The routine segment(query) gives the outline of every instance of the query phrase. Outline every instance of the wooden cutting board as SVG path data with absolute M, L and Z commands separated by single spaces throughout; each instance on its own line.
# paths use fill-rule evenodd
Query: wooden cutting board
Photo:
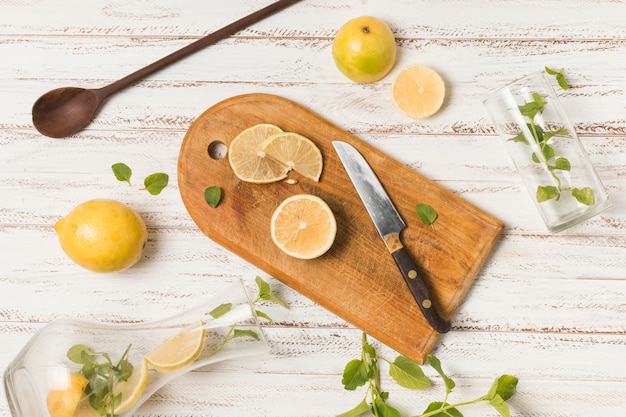
M 352 143 L 370 163 L 407 225 L 401 235 L 404 244 L 418 265 L 444 318 L 452 318 L 504 228 L 503 223 L 309 110 L 285 98 L 263 94 L 248 94 L 224 100 L 204 112 L 190 127 L 181 146 L 178 165 L 178 180 L 182 199 L 189 213 L 201 231 L 213 240 L 395 350 L 422 364 L 440 335 L 431 328 L 423 317 L 372 222 L 331 144 L 334 139 Z M 241 181 L 233 174 L 227 157 L 211 152 L 222 144 L 227 148 L 234 137 L 245 129 L 259 123 L 270 123 L 308 137 L 318 145 L 324 157 L 323 172 L 319 184 L 291 172 L 289 178 L 297 180 L 295 184 L 284 181 L 270 184 L 252 184 Z M 270 217 L 283 199 L 298 193 L 314 194 L 325 200 L 336 215 L 338 230 L 333 247 L 325 255 L 313 260 L 299 260 L 285 255 L 273 243 L 270 236 Z M 421 223 L 415 212 L 417 203 L 430 204 L 439 215 L 434 229 Z M 210 186 L 222 187 L 222 200 L 217 208 L 211 208 L 204 199 L 204 190 Z

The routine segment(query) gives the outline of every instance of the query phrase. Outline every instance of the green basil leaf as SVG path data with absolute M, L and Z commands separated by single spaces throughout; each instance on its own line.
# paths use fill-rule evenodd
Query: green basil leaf
M 516 387 L 518 383 L 518 379 L 514 376 L 504 374 L 499 377 L 495 379 L 486 397 L 486 398 L 490 400 L 496 398 L 496 396 L 500 397 L 504 401 L 508 400 L 514 395 L 516 391 Z
M 167 185 L 169 180 L 169 176 L 164 173 L 156 173 L 150 175 L 145 178 L 144 183 L 145 188 L 143 188 L 153 195 L 158 195 Z
M 568 159 L 567 159 L 563 157 L 560 157 L 556 159 L 555 164 L 555 169 L 563 170 L 564 171 L 570 171 L 571 169 L 571 165 Z
M 85 364 L 87 359 L 89 358 L 91 353 L 92 353 L 91 349 L 87 346 L 83 344 L 76 344 L 69 349 L 66 355 L 72 362 L 79 364 Z M 86 355 L 83 354 L 86 353 Z
M 130 181 L 132 174 L 132 170 L 126 164 L 122 163 L 116 163 L 111 166 L 113 172 L 115 176 L 118 181 L 124 181 L 131 185 Z
M 423 389 L 431 386 L 431 382 L 425 375 L 421 367 L 415 362 L 404 356 L 398 356 L 390 366 L 389 374 L 397 384 L 405 388 L 412 389 Z
M 445 402 L 431 402 L 423 414 L 427 414 L 432 417 L 463 417 L 463 414 L 453 407 L 446 409 L 440 412 L 435 414 L 430 414 L 445 407 L 449 407 L 449 404 Z
M 213 208 L 216 208 L 220 202 L 221 198 L 221 188 L 217 186 L 212 186 L 205 189 L 204 194 L 205 201 Z
M 257 317 L 265 319 L 269 321 L 269 322 L 273 322 L 274 320 L 267 314 L 262 311 L 258 310 L 255 310 Z

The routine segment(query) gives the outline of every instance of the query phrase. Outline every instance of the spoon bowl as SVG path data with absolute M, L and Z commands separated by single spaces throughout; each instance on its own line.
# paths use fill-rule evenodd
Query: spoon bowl
M 33 124 L 38 131 L 44 135 L 55 138 L 62 138 L 76 133 L 90 123 L 94 115 L 107 97 L 123 89 L 149 75 L 171 64 L 252 24 L 300 0 L 279 0 L 242 18 L 190 44 L 131 74 L 100 89 L 88 89 L 73 87 L 66 87 L 52 90 L 43 95 L 33 104 L 32 117 Z
M 34 125 L 40 133 L 53 138 L 61 138 L 75 134 L 88 124 L 100 106 L 103 99 L 98 92 L 101 90 L 95 90 L 73 87 L 64 87 L 52 90 L 41 96 L 34 104 L 32 110 L 32 120 Z

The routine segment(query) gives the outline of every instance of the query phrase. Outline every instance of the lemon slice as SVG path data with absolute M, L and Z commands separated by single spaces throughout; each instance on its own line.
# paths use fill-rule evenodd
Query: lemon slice
M 77 408 L 83 394 L 83 390 L 89 382 L 87 378 L 78 373 L 73 372 L 67 374 L 68 378 L 63 378 L 63 380 L 58 382 L 59 388 L 51 390 L 47 395 L 46 400 L 48 411 L 51 417 L 72 417 Z
M 290 197 L 283 201 L 274 212 L 271 219 L 271 238 L 278 248 L 288 255 L 300 259 L 312 259 L 320 256 L 329 250 L 335 239 L 337 227 L 335 217 L 326 202 L 319 197 L 307 194 L 299 194 Z
M 394 81 L 392 87 L 393 101 L 398 108 L 412 118 L 421 119 L 431 116 L 437 112 L 441 107 L 443 103 L 445 95 L 445 85 L 443 80 L 439 74 L 431 68 L 421 65 L 412 65 L 403 69 L 398 75 Z
M 323 166 L 323 160 L 321 152 L 314 142 L 307 138 L 299 134 L 291 132 L 283 132 L 272 135 L 259 145 L 259 149 L 268 156 L 278 161 L 289 168 L 294 170 L 307 178 L 311 179 L 318 182 L 322 172 Z
M 206 331 L 202 320 L 198 320 L 183 329 L 178 333 L 145 355 L 145 359 L 151 367 L 160 372 L 172 372 L 181 369 L 190 364 L 198 357 L 204 347 L 206 335 Z
M 254 183 L 268 183 L 277 181 L 285 178 L 289 170 L 288 167 L 273 159 L 266 156 L 264 152 L 259 149 L 259 145 L 267 138 L 283 131 L 278 127 L 271 124 L 259 124 L 246 129 L 237 135 L 230 145 L 228 152 L 228 158 L 232 169 L 237 177 L 243 181 Z
M 148 380 L 148 365 L 145 359 L 141 361 L 141 366 L 135 366 L 131 375 L 127 381 L 121 381 L 115 384 L 113 391 L 114 395 L 121 394 L 121 402 L 114 410 L 115 414 L 120 414 L 130 409 L 137 401 L 139 399 L 145 388 Z

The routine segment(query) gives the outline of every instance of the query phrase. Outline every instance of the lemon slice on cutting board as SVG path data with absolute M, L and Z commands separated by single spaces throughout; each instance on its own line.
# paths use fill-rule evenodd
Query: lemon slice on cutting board
M 275 134 L 283 132 L 279 127 L 271 124 L 259 124 L 246 129 L 237 135 L 230 145 L 228 151 L 228 159 L 232 169 L 236 176 L 243 181 L 262 184 L 274 182 L 285 178 L 289 170 L 287 166 L 267 156 L 264 152 L 259 149 L 259 145 L 269 137 Z
M 282 132 L 271 136 L 259 145 L 259 149 L 268 156 L 286 166 L 290 170 L 292 169 L 309 179 L 319 182 L 323 167 L 323 160 L 321 152 L 314 142 L 306 137 L 296 133 L 290 132 Z
M 286 199 L 278 206 L 271 218 L 271 238 L 278 248 L 288 255 L 300 259 L 311 259 L 319 257 L 329 250 L 335 239 L 337 228 L 335 217 L 332 211 L 325 201 L 316 196 L 307 194 L 297 194 Z

